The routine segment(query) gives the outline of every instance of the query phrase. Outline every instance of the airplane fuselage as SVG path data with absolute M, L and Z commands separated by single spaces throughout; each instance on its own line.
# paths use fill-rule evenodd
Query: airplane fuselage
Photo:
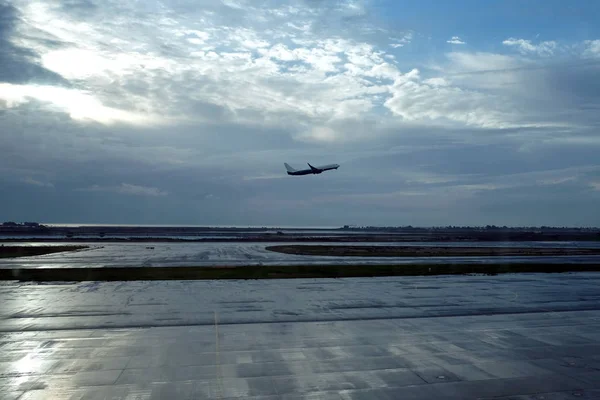
M 340 164 L 333 164 L 317 167 L 315 167 L 309 164 L 310 169 L 296 170 L 292 168 L 286 164 L 287 172 L 288 175 L 303 175 L 316 174 L 320 174 L 325 171 L 329 170 L 338 169 Z
M 296 171 L 292 172 L 288 171 L 287 174 L 290 175 L 305 175 L 314 174 L 316 173 L 311 170 L 299 170 L 301 171 Z

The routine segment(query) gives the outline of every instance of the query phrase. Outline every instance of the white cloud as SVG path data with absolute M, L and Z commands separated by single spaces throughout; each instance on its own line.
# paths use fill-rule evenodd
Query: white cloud
M 222 3 L 228 7 L 230 7 L 236 9 L 243 9 L 245 5 L 245 2 L 243 1 L 239 1 L 237 2 L 233 0 L 222 0 Z
M 540 180 L 538 183 L 544 185 L 558 185 L 569 182 L 573 182 L 577 180 L 577 176 L 569 176 L 565 177 L 549 178 Z
M 513 38 L 509 38 L 502 42 L 505 46 L 514 47 L 518 49 L 520 53 L 525 54 L 536 54 L 540 56 L 550 56 L 554 54 L 558 47 L 556 41 L 545 41 L 538 44 L 534 44 L 529 40 Z
M 156 13 L 146 15 L 146 23 L 152 26 L 151 31 L 136 25 L 105 24 L 92 19 L 81 21 L 42 3 L 30 3 L 22 11 L 30 24 L 21 26 L 17 40 L 39 52 L 44 67 L 78 83 L 74 89 L 12 85 L 0 95 L 11 106 L 22 104 L 32 98 L 66 112 L 74 119 L 108 124 L 117 122 L 144 125 L 190 123 L 210 121 L 212 115 L 195 113 L 195 107 L 216 106 L 224 118 L 240 123 L 273 126 L 296 126 L 291 136 L 302 141 L 335 142 L 350 138 L 369 138 L 372 133 L 362 129 L 360 135 L 339 129 L 347 122 L 375 116 L 400 126 L 404 123 L 500 128 L 539 125 L 540 121 L 524 123 L 523 110 L 513 104 L 505 89 L 515 81 L 515 74 L 459 76 L 463 74 L 518 68 L 527 65 L 528 59 L 490 53 L 452 52 L 447 55 L 449 63 L 438 68 L 439 75 L 422 77 L 418 70 L 402 74 L 391 55 L 369 43 L 332 35 L 319 36 L 314 34 L 311 27 L 324 13 L 317 8 L 297 8 L 290 6 L 267 10 L 250 7 L 243 14 L 254 23 L 263 25 L 291 15 L 298 16 L 294 23 L 278 23 L 261 30 L 251 24 L 239 26 L 216 23 L 216 14 L 197 12 L 194 24 L 185 19 L 174 19 L 160 7 Z M 545 42 L 535 45 L 528 41 L 510 38 L 503 43 L 508 46 L 516 46 L 525 54 L 545 54 L 553 50 L 554 42 Z M 70 43 L 62 48 L 32 39 L 40 31 Z M 348 1 L 336 9 L 363 15 L 364 6 L 362 2 Z M 412 42 L 413 32 L 390 38 L 393 48 Z M 244 2 L 228 3 L 239 13 Z M 448 42 L 458 44 L 466 43 L 455 35 Z M 379 111 L 388 109 L 393 113 L 379 116 Z M 131 11 L 124 5 L 123 15 Z
M 495 71 L 522 66 L 522 62 L 511 56 L 493 53 L 483 52 L 451 52 L 446 55 L 451 63 L 451 65 L 445 70 L 451 74 L 462 73 L 481 72 L 495 70 Z
M 432 78 L 424 80 L 423 82 L 428 85 L 433 86 L 449 86 L 449 82 L 444 78 L 440 77 L 435 77 L 437 78 Z
M 552 186 L 563 185 L 569 183 L 578 183 L 586 174 L 595 173 L 600 170 L 599 166 L 579 166 L 574 167 L 555 169 L 536 170 L 529 172 L 522 172 L 504 175 L 493 178 L 487 178 L 487 180 L 496 185 L 504 187 L 522 187 L 545 186 Z
M 108 124 L 119 122 L 124 122 L 132 124 L 141 124 L 158 123 L 159 121 L 155 116 L 121 110 L 105 106 L 91 94 L 80 90 L 52 86 L 32 85 L 16 85 L 5 83 L 0 83 L 0 100 L 4 102 L 6 108 L 12 108 L 35 99 L 44 104 L 48 104 L 50 109 L 60 110 L 68 114 L 72 119 L 84 121 L 88 120 Z
M 453 36 L 451 39 L 447 40 L 447 43 L 461 45 L 467 44 L 457 36 Z
M 283 15 L 298 15 L 300 19 L 291 26 L 283 23 L 269 29 L 221 25 L 212 22 L 208 15 L 200 14 L 194 23 L 168 18 L 160 12 L 147 16 L 153 27 L 151 31 L 90 21 L 78 22 L 48 6 L 30 5 L 23 10 L 32 26 L 70 43 L 67 47 L 53 47 L 41 42 L 29 43 L 40 55 L 44 67 L 74 81 L 82 82 L 87 89 L 42 89 L 26 86 L 16 89 L 65 111 L 73 118 L 104 123 L 122 122 L 143 125 L 191 123 L 211 120 L 210 115 L 191 112 L 196 106 L 214 105 L 225 113 L 226 117 L 238 123 L 298 127 L 292 135 L 298 140 L 324 142 L 342 141 L 348 138 L 369 138 L 372 133 L 362 129 L 361 135 L 338 129 L 339 122 L 372 117 L 379 110 L 391 110 L 392 114 L 377 116 L 397 123 L 446 124 L 501 128 L 518 126 L 516 112 L 501 96 L 466 87 L 463 81 L 447 77 L 448 70 L 440 70 L 440 76 L 422 78 L 417 70 L 403 74 L 386 53 L 372 44 L 341 37 L 317 37 L 307 28 L 318 11 L 282 7 L 274 13 L 253 8 L 246 13 L 262 24 L 265 18 L 279 18 Z M 513 58 L 494 54 L 452 53 L 448 56 L 456 69 L 468 71 L 517 65 Z M 412 42 L 413 33 L 409 32 L 398 38 L 390 38 L 395 46 Z M 361 2 L 343 3 L 342 8 L 361 14 Z M 27 96 L 19 94 L 9 100 L 21 104 Z M 30 37 L 31 31 L 24 25 L 22 37 Z M 108 41 L 117 44 L 107 47 L 102 44 Z M 43 95 L 44 90 L 53 90 L 53 94 Z M 458 36 L 451 41 L 464 43 Z
M 373 82 L 371 78 L 393 80 L 399 73 L 395 66 L 384 61 L 385 54 L 367 43 L 338 38 L 318 38 L 304 30 L 298 37 L 297 27 L 278 26 L 276 30 L 260 30 L 249 27 L 221 26 L 199 17 L 194 24 L 166 18 L 159 13 L 148 16 L 152 31 L 138 30 L 133 26 L 78 21 L 67 14 L 56 12 L 58 8 L 36 3 L 25 6 L 22 11 L 31 24 L 22 26 L 21 42 L 30 37 L 35 29 L 71 44 L 66 47 L 47 46 L 46 42 L 28 39 L 28 45 L 39 53 L 44 67 L 84 86 L 88 90 L 23 86 L 11 89 L 15 94 L 4 100 L 19 104 L 32 97 L 65 111 L 73 118 L 104 123 L 124 122 L 153 125 L 159 122 L 175 123 L 179 120 L 202 120 L 201 116 L 183 111 L 195 103 L 212 104 L 226 108 L 238 122 L 255 123 L 274 123 L 291 118 L 298 120 L 315 119 L 321 121 L 367 114 L 383 100 L 379 96 L 387 91 L 388 82 Z M 362 6 L 357 2 L 348 2 L 341 8 L 360 13 Z M 277 11 L 284 15 L 312 12 L 284 8 Z M 188 57 L 183 61 L 164 52 L 164 47 Z M 142 88 L 143 92 L 129 90 L 129 81 Z M 300 21 L 295 23 L 305 27 L 310 24 Z M 275 40 L 275 36 L 288 40 Z M 106 47 L 107 41 L 115 44 Z
M 491 95 L 440 84 L 446 82 L 440 79 L 426 82 L 421 79 L 420 72 L 415 69 L 396 80 L 392 86 L 391 91 L 392 96 L 384 103 L 394 114 L 400 116 L 404 121 L 425 123 L 440 122 L 462 123 L 466 125 L 487 128 L 505 128 L 513 125 L 510 121 L 510 113 L 502 99 Z
M 332 142 L 336 140 L 337 136 L 337 132 L 333 129 L 329 127 L 323 126 L 317 126 L 312 128 L 307 131 L 303 132 L 296 137 L 300 140 L 310 141 L 325 142 Z
M 364 1 L 358 0 L 345 0 L 339 2 L 338 9 L 341 12 L 346 16 L 360 16 L 366 14 L 366 9 Z
M 600 57 L 600 40 L 588 40 L 584 42 L 584 43 L 586 47 L 583 54 L 586 57 L 590 57 L 594 58 L 596 57 Z
M 82 191 L 99 192 L 109 192 L 128 195 L 134 195 L 155 197 L 166 196 L 168 193 L 159 189 L 155 187 L 150 187 L 135 185 L 126 183 L 122 183 L 118 186 L 106 186 L 94 185 L 88 188 L 78 189 Z
M 411 31 L 400 38 L 394 38 L 390 37 L 389 39 L 393 41 L 389 45 L 394 48 L 398 48 L 403 47 L 408 44 L 410 44 L 413 39 L 413 34 Z
M 245 28 L 236 28 L 238 29 L 231 30 L 228 35 L 228 39 L 240 45 L 246 49 L 254 50 L 262 48 L 269 47 L 269 42 L 259 37 L 258 33 L 251 29 Z
M 21 180 L 24 183 L 35 186 L 53 188 L 54 184 L 50 182 L 45 182 L 34 179 L 30 177 L 28 177 Z
M 283 173 L 275 174 L 266 174 L 254 176 L 245 176 L 244 175 L 243 180 L 247 181 L 260 180 L 284 179 L 288 176 L 282 172 Z
M 118 191 L 119 193 L 135 195 L 150 196 L 166 196 L 167 192 L 159 190 L 158 188 L 153 187 L 149 187 L 134 185 L 132 184 L 122 183 L 119 187 Z

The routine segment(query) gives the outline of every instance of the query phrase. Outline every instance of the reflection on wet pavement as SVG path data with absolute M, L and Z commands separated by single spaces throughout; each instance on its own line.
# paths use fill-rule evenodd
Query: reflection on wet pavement
M 529 399 L 600 398 L 600 273 L 574 273 L 570 274 L 524 274 L 495 276 L 407 277 L 360 279 L 96 283 L 38 285 L 13 282 L 0 282 L 0 399 L 177 399 L 184 398 L 327 399 L 445 399 L 482 398 Z

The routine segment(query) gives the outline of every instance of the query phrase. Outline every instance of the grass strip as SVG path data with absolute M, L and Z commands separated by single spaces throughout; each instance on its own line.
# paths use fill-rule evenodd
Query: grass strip
M 0 258 L 12 258 L 19 257 L 36 256 L 49 254 L 61 252 L 72 251 L 84 249 L 90 246 L 63 245 L 65 246 L 10 246 L 0 245 Z
M 46 282 L 59 281 L 134 281 L 157 280 L 210 280 L 233 279 L 282 279 L 305 278 L 342 278 L 357 277 L 441 275 L 470 274 L 481 274 L 494 275 L 504 273 L 558 273 L 588 271 L 600 271 L 600 263 L 588 264 L 572 264 L 495 263 L 491 264 L 441 264 L 385 265 L 305 265 L 271 266 L 199 267 L 128 267 L 106 268 L 101 267 L 81 268 L 0 269 L 0 280 L 12 280 Z
M 539 248 L 525 247 L 486 247 L 460 246 L 404 246 L 340 245 L 275 245 L 266 247 L 266 250 L 286 254 L 320 256 L 351 257 L 437 257 L 450 256 L 457 257 L 480 256 L 543 256 L 592 255 L 600 255 L 600 248 L 557 248 L 543 247 Z

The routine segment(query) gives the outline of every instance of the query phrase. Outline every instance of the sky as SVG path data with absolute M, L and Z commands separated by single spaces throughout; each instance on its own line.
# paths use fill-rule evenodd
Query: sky
M 600 2 L 593 0 L 476 1 L 390 0 L 128 0 L 0 1 L 0 220 L 70 223 L 242 225 L 274 226 L 415 225 L 600 226 Z M 340 169 L 310 176 L 287 176 L 284 161 L 297 168 L 338 162 Z

